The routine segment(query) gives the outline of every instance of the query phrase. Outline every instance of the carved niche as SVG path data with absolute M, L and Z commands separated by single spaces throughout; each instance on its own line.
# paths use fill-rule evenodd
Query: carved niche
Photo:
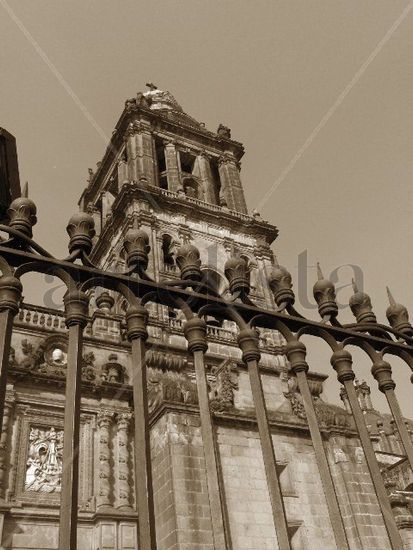
M 126 370 L 124 366 L 117 362 L 118 356 L 115 352 L 109 355 L 108 362 L 103 365 L 102 368 L 101 378 L 103 382 L 111 383 L 124 384 L 125 382 L 125 374 Z
M 62 462 L 63 444 L 63 430 L 57 430 L 53 427 L 48 428 L 38 427 L 31 427 L 29 437 L 29 444 L 24 487 L 26 491 L 48 493 L 57 492 L 61 491 Z

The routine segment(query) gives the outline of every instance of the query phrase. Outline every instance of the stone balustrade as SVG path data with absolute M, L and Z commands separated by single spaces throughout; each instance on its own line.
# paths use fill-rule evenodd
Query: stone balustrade
M 65 319 L 63 311 L 55 310 L 40 306 L 28 304 L 24 304 L 15 320 L 15 325 L 21 327 L 62 332 L 66 331 Z M 110 315 L 99 317 L 99 332 L 94 327 L 93 319 L 89 319 L 88 323 L 85 329 L 85 336 L 101 338 L 104 333 L 101 329 L 106 320 L 111 327 L 115 323 L 119 323 L 119 330 L 116 335 L 112 329 L 111 341 L 115 341 L 122 342 L 119 317 L 115 317 Z M 236 331 L 230 329 L 212 325 L 207 325 L 207 334 L 210 341 L 219 342 L 236 345 Z M 150 316 L 149 325 L 154 327 L 165 328 L 172 332 L 179 333 L 183 332 L 184 321 L 182 319 L 170 318 L 164 321 L 159 321 L 155 316 Z M 259 338 L 260 349 L 270 349 L 273 347 L 280 347 L 278 342 L 271 343 L 268 338 Z

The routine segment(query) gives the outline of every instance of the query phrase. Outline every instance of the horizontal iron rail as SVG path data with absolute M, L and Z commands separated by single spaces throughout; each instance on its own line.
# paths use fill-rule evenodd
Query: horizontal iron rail
M 242 318 L 247 323 L 253 319 L 258 317 L 257 326 L 264 328 L 275 329 L 278 322 L 282 322 L 294 333 L 306 328 L 310 330 L 306 332 L 317 336 L 317 331 L 321 330 L 329 334 L 339 343 L 349 339 L 353 342 L 365 342 L 369 344 L 377 351 L 385 349 L 387 353 L 391 353 L 398 356 L 403 352 L 413 357 L 413 345 L 392 340 L 386 332 L 387 338 L 378 336 L 365 332 L 361 332 L 362 325 L 356 330 L 326 324 L 301 317 L 289 315 L 281 312 L 267 310 L 254 305 L 250 305 L 240 302 L 229 302 L 211 294 L 205 294 L 157 282 L 148 281 L 134 275 L 130 276 L 107 271 L 15 249 L 0 246 L 0 254 L 11 266 L 16 268 L 31 263 L 36 264 L 36 269 L 28 267 L 28 272 L 37 271 L 43 273 L 54 274 L 59 268 L 67 273 L 79 284 L 83 284 L 93 280 L 91 287 L 98 286 L 116 290 L 120 284 L 127 286 L 135 296 L 141 298 L 151 293 L 151 301 L 177 308 L 176 302 L 182 300 L 190 305 L 191 309 L 196 312 L 206 305 L 215 306 L 219 311 L 218 316 L 229 318 L 224 312 L 231 306 Z

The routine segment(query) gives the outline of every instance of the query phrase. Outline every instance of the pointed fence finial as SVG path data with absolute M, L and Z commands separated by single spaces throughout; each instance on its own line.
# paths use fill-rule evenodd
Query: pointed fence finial
M 268 279 L 268 283 L 273 293 L 277 306 L 293 305 L 295 301 L 295 296 L 292 287 L 292 279 L 291 275 L 287 269 L 279 264 L 277 258 L 275 257 L 272 271 Z
M 352 283 L 354 294 L 350 297 L 349 304 L 352 312 L 356 318 L 357 323 L 364 324 L 372 324 L 378 322 L 374 313 L 369 295 L 359 289 L 354 278 L 353 277 Z
M 386 288 L 390 306 L 386 309 L 386 316 L 388 320 L 391 327 L 395 330 L 409 336 L 413 336 L 413 328 L 409 320 L 409 316 L 407 308 L 403 305 L 396 302 L 388 286 Z
M 225 275 L 229 283 L 229 289 L 232 294 L 236 294 L 238 293 L 243 297 L 248 295 L 250 291 L 250 279 L 248 265 L 245 260 L 235 248 L 234 243 L 231 243 L 231 252 L 230 256 L 226 262 L 224 268 Z
M 200 281 L 202 278 L 200 253 L 198 248 L 194 245 L 190 243 L 190 236 L 186 234 L 182 235 L 183 244 L 178 249 L 176 253 L 176 263 L 180 271 L 181 279 L 185 280 Z
M 356 282 L 354 278 L 352 278 L 352 286 L 354 293 L 355 294 L 359 292 L 359 290 L 357 286 Z
M 390 305 L 391 306 L 395 306 L 396 304 L 395 300 L 388 286 L 386 286 L 387 294 Z
M 336 297 L 334 284 L 329 280 L 324 277 L 319 262 L 317 262 L 317 275 L 318 279 L 313 288 L 313 295 L 318 305 L 318 310 L 320 315 L 323 319 L 326 317 L 336 317 L 338 314 L 338 307 L 336 301 Z
M 37 223 L 37 219 L 36 215 L 37 211 L 36 206 L 32 200 L 28 196 L 28 183 L 26 182 L 23 186 L 21 196 L 13 200 L 10 205 L 7 212 L 8 214 L 10 227 L 17 230 L 31 238 L 33 234 L 32 231 L 32 227 Z

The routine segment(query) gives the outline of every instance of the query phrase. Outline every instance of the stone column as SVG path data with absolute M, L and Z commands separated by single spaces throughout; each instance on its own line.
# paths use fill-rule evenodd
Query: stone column
M 130 422 L 132 417 L 132 413 L 128 412 L 117 413 L 116 423 L 117 421 L 117 479 L 116 508 L 131 508 L 131 485 L 129 479 L 129 473 L 130 469 L 129 462 L 128 437 Z
M 149 185 L 155 185 L 155 152 L 153 146 L 153 138 L 150 123 L 146 123 L 141 121 L 141 122 L 138 128 L 138 132 L 136 136 L 137 144 L 137 151 L 139 164 L 138 165 L 138 171 L 139 175 L 138 180 L 142 183 L 146 183 Z
M 176 147 L 174 142 L 170 141 L 165 143 L 165 157 L 167 174 L 168 188 L 171 191 L 176 192 L 182 189 L 180 178 Z
M 247 213 L 247 209 L 239 172 L 236 159 L 230 152 L 225 152 L 219 159 L 219 171 L 221 183 L 221 190 L 220 199 L 225 201 L 228 208 L 242 213 Z
M 217 191 L 214 187 L 214 181 L 211 170 L 210 162 L 209 158 L 205 152 L 201 152 L 197 157 L 197 161 L 199 169 L 199 176 L 202 182 L 203 192 L 203 197 L 199 197 L 206 202 L 212 204 L 217 204 L 218 202 Z
M 113 418 L 113 412 L 108 410 L 100 410 L 97 418 L 97 422 L 99 430 L 99 461 L 100 465 L 99 472 L 99 484 L 97 500 L 97 508 L 100 508 L 110 506 L 110 479 L 111 475 L 110 456 L 110 448 L 109 444 L 110 438 L 110 428 Z
M 126 160 L 123 154 L 122 154 L 117 164 L 118 176 L 118 185 L 119 191 L 123 184 L 128 182 L 129 181 L 128 168 Z
M 14 404 L 14 392 L 7 392 L 4 406 L 3 421 L 3 425 L 0 440 L 0 500 L 4 500 L 7 487 L 7 481 L 6 470 L 7 466 L 6 461 L 7 457 L 10 453 L 7 445 L 8 441 L 11 415 Z
M 124 139 L 125 139 L 125 144 L 127 164 L 126 168 L 130 181 L 138 181 L 139 174 L 138 173 L 137 164 L 136 135 L 136 131 L 134 123 L 130 122 L 126 131 Z

